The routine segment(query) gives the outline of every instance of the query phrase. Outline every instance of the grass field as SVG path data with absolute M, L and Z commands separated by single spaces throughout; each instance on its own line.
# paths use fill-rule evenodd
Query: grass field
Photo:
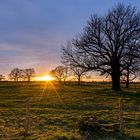
M 125 104 L 125 108 L 126 112 L 130 112 L 134 111 L 136 112 L 140 112 L 140 85 L 131 85 L 129 91 L 123 88 L 121 92 L 114 93 L 111 89 L 110 84 L 87 83 L 79 86 L 73 84 L 69 85 L 50 84 L 48 81 L 45 86 L 45 82 L 23 83 L 13 83 L 8 82 L 4 83 L 0 83 L 0 139 L 14 139 L 12 140 L 21 139 L 31 139 L 48 140 L 50 139 L 55 140 L 59 139 L 63 140 L 70 139 L 72 140 L 77 139 L 82 139 L 78 131 L 78 120 L 83 116 L 92 116 L 94 115 L 98 117 L 98 119 L 107 121 L 109 123 L 118 123 L 118 110 L 119 98 L 127 99 L 127 102 Z M 93 139 L 109 140 L 128 139 L 140 139 L 140 116 L 136 115 L 126 115 L 125 118 L 125 127 L 124 134 L 117 133 L 113 134 L 97 134 Z M 27 137 L 23 136 L 25 120 L 26 112 L 25 107 L 25 103 L 28 98 L 30 101 L 30 135 Z

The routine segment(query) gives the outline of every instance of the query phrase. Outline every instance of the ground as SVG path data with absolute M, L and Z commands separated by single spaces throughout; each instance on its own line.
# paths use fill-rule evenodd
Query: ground
M 97 116 L 99 120 L 107 121 L 109 124 L 114 123 L 119 123 L 118 119 L 119 101 L 120 98 L 126 99 L 125 104 L 124 110 L 127 112 L 134 112 L 138 113 L 140 110 L 140 84 L 131 85 L 129 90 L 124 88 L 123 87 L 121 92 L 115 92 L 111 90 L 111 85 L 108 83 L 84 83 L 80 86 L 73 83 L 61 84 L 56 84 L 49 82 L 18 83 L 6 82 L 1 82 L 0 85 L 0 139 L 14 139 L 12 140 L 21 139 L 30 139 L 53 140 L 58 139 L 65 140 L 69 139 L 73 140 L 75 139 L 80 140 L 82 137 L 79 132 L 78 125 L 78 121 L 84 116 Z M 112 134 L 108 133 L 104 135 L 99 133 L 94 135 L 94 139 L 113 140 L 124 139 L 129 140 L 134 139 L 140 139 L 140 120 L 138 115 L 125 115 L 125 129 L 123 134 L 117 133 Z M 27 98 L 29 100 L 30 108 L 30 119 L 29 136 L 25 136 L 24 131 L 25 122 L 26 114 L 26 102 Z

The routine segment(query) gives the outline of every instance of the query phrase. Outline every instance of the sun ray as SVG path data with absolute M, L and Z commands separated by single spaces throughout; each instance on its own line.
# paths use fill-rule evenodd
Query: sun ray
M 48 81 L 46 81 L 42 91 L 41 94 L 40 99 L 39 97 L 39 102 L 41 100 L 44 95 L 45 89 L 46 91 L 47 82 Z
M 54 92 L 57 96 L 60 102 L 62 103 L 63 102 L 61 97 L 54 86 L 52 81 L 55 79 L 49 75 L 44 75 L 46 76 L 38 77 L 34 78 L 38 81 L 45 81 L 45 84 L 43 88 L 40 96 L 39 101 L 43 98 L 44 94 L 44 92 L 45 92 L 47 88 L 47 84 L 51 84 L 50 85 L 52 88 Z
M 52 82 L 50 80 L 49 82 L 53 89 L 59 99 L 61 103 L 63 102 L 61 97 L 55 88 Z
M 52 80 L 47 80 L 49 81 L 46 81 L 40 96 L 39 101 L 43 98 L 44 94 L 44 92 L 45 92 L 47 88 L 47 84 L 51 84 L 50 85 L 52 88 L 54 92 L 57 96 L 60 102 L 63 103 L 62 99 L 58 92 L 54 86 Z

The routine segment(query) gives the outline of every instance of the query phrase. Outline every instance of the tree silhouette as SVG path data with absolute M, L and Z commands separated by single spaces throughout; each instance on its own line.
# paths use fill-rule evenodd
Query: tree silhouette
M 0 75 L 0 81 L 1 81 L 5 80 L 5 76 L 1 74 Z
M 30 82 L 32 77 L 36 76 L 35 75 L 35 70 L 32 68 L 28 68 L 30 69 L 24 69 L 23 72 L 24 72 L 23 76 L 26 80 L 27 79 L 28 82 Z
M 64 80 L 64 83 L 67 77 L 67 67 L 61 66 L 62 65 L 58 66 L 54 69 L 50 71 L 50 75 L 55 78 L 57 78 L 55 79 L 59 81 L 59 83 L 63 82 L 61 81 Z
M 139 76 L 140 69 L 140 65 L 139 56 L 140 54 L 138 54 L 138 49 L 140 46 L 139 46 L 137 41 L 136 40 L 132 40 L 134 41 L 130 42 L 129 48 L 130 48 L 128 52 L 128 54 L 123 61 L 124 61 L 123 68 L 122 76 L 123 82 L 124 80 L 126 84 L 126 88 L 129 88 L 129 82 L 134 80 L 135 79 Z
M 79 34 L 76 38 L 71 41 L 71 45 L 67 45 L 67 46 L 62 48 L 63 58 L 65 58 L 65 62 L 66 62 L 75 67 L 80 67 L 88 70 L 92 70 L 100 72 L 102 75 L 107 74 L 105 75 L 110 75 L 112 79 L 112 89 L 115 90 L 120 90 L 120 78 L 124 69 L 124 66 L 125 62 L 124 62 L 129 55 L 130 49 L 132 49 L 132 47 L 130 47 L 130 42 L 136 41 L 138 45 L 133 47 L 133 49 L 135 49 L 136 54 L 132 56 L 134 60 L 137 56 L 137 59 L 140 59 L 140 47 L 136 47 L 139 46 L 140 44 L 140 14 L 135 7 L 130 6 L 125 6 L 122 4 L 118 4 L 117 6 L 108 11 L 108 13 L 104 16 L 92 15 L 91 18 L 87 23 L 86 27 L 84 29 L 83 33 Z
M 86 75 L 85 74 L 87 71 L 84 69 L 79 67 L 73 67 L 69 68 L 71 69 L 74 76 L 76 76 L 76 77 L 78 81 L 78 85 L 82 84 L 81 83 L 81 78 Z
M 10 73 L 8 76 L 10 80 L 19 81 L 20 77 L 21 79 L 22 74 L 22 70 L 18 68 L 14 68 Z

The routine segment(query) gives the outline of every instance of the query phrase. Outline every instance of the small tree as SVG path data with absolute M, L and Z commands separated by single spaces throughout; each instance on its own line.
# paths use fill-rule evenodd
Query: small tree
M 20 77 L 21 79 L 22 74 L 22 70 L 18 68 L 14 68 L 10 73 L 8 76 L 10 80 L 17 81 L 19 81 Z
M 139 76 L 140 68 L 140 59 L 139 61 L 140 52 L 138 52 L 138 50 L 140 46 L 138 45 L 138 41 L 136 40 L 132 40 L 130 43 L 129 49 L 128 53 L 123 61 L 124 61 L 122 73 L 122 80 L 125 81 L 126 85 L 126 88 L 129 88 L 129 84 L 131 80 L 132 81 L 138 77 Z
M 129 88 L 130 81 L 131 82 L 135 81 L 134 80 L 139 78 L 140 77 L 140 73 L 138 71 L 133 73 L 131 72 L 130 74 L 129 71 L 124 71 L 122 77 L 121 75 L 121 80 L 124 84 L 125 82 L 125 88 Z
M 64 83 L 67 77 L 67 67 L 61 66 L 62 65 L 58 66 L 54 69 L 50 71 L 50 75 L 55 78 L 55 79 L 59 81 L 59 83 L 61 83 L 63 79 L 64 81 Z
M 35 70 L 32 68 L 28 68 L 30 69 L 24 69 L 23 72 L 25 74 L 22 75 L 25 80 L 26 78 L 28 82 L 30 82 L 32 77 L 36 76 L 35 75 Z
M 4 77 L 1 73 L 0 76 L 0 81 L 6 80 L 5 79 L 5 75 Z
M 82 84 L 81 83 L 81 78 L 86 75 L 85 74 L 87 71 L 84 69 L 79 67 L 71 67 L 72 72 L 75 77 L 76 77 L 78 81 L 78 85 Z
M 68 78 L 69 73 L 68 72 L 68 67 L 66 66 L 64 66 L 63 76 L 63 80 L 65 84 L 67 78 Z

